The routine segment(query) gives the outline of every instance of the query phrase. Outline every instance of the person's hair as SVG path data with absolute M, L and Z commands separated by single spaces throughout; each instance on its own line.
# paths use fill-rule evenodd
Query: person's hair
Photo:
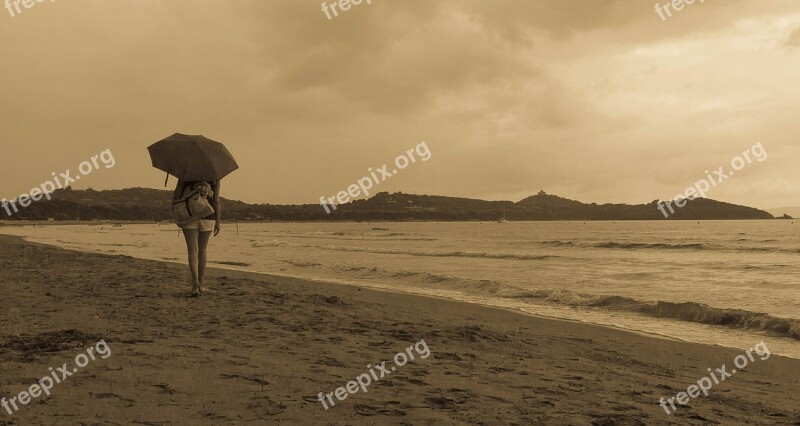
M 208 184 L 211 189 L 211 195 L 216 198 L 218 195 L 218 186 L 215 181 L 204 181 L 179 181 L 179 185 L 176 186 L 176 190 L 173 197 L 176 201 L 182 197 L 186 196 L 186 190 L 197 184 L 202 182 Z
M 216 186 L 217 186 L 215 181 L 184 181 L 181 189 L 181 193 L 183 193 L 187 187 L 193 186 L 194 185 L 198 183 L 205 182 L 209 184 L 212 190 L 212 191 L 216 192 Z

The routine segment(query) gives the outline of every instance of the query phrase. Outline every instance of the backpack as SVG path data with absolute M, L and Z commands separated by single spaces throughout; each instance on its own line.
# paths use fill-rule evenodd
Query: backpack
M 191 192 L 186 196 L 186 189 L 182 198 L 173 201 L 172 207 L 173 217 L 177 225 L 193 220 L 202 219 L 215 212 L 214 210 L 206 197 L 202 189 L 195 189 L 194 186 L 188 188 Z

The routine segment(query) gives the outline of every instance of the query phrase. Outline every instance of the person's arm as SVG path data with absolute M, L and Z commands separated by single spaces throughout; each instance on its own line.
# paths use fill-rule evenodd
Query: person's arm
M 220 191 L 221 181 L 215 181 L 215 188 L 213 196 L 213 205 L 214 209 L 215 221 L 214 236 L 218 235 L 221 229 L 221 212 Z
M 176 186 L 173 197 L 173 201 L 179 199 L 182 195 L 184 188 L 184 182 L 180 179 L 179 179 Z

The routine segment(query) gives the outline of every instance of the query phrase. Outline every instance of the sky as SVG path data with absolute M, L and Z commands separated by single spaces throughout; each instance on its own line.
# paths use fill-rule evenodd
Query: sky
M 371 190 L 518 201 L 541 190 L 585 202 L 646 203 L 656 199 L 671 199 L 720 166 L 730 169 L 731 160 L 760 142 L 768 154 L 764 161 L 755 161 L 707 192 L 709 198 L 761 208 L 800 206 L 799 134 L 800 10 L 796 0 L 698 0 L 662 20 L 653 1 L 407 0 L 367 0 L 329 20 L 318 1 L 296 0 L 59 0 L 39 3 L 16 14 L 0 9 L 0 141 L 3 155 L 0 197 L 15 198 L 52 177 L 108 149 L 113 153 L 115 167 L 96 170 L 73 185 L 77 189 L 164 188 L 164 173 L 152 168 L 146 146 L 177 132 L 203 135 L 226 144 L 241 168 L 223 180 L 222 196 L 252 203 L 292 204 L 313 203 L 342 191 L 387 162 L 392 170 L 395 158 L 424 141 L 431 153 L 430 160 L 414 162 Z

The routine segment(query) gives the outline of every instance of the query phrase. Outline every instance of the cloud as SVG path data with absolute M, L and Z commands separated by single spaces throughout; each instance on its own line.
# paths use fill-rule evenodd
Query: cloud
M 786 41 L 786 45 L 792 47 L 800 47 L 800 28 L 797 28 L 791 33 Z
M 793 113 L 799 93 L 794 84 L 800 60 L 782 47 L 800 44 L 800 17 L 794 11 L 796 0 L 697 2 L 662 23 L 649 3 L 621 0 L 598 2 L 567 0 L 557 2 L 424 0 L 363 3 L 329 22 L 318 2 L 245 0 L 225 3 L 209 0 L 113 2 L 90 0 L 78 3 L 54 2 L 0 22 L 0 41 L 6 85 L 0 103 L 0 136 L 13 159 L 3 168 L 3 197 L 23 193 L 54 171 L 68 169 L 101 149 L 111 148 L 120 162 L 103 182 L 86 182 L 95 188 L 160 185 L 164 178 L 149 167 L 145 146 L 174 132 L 201 133 L 227 143 L 243 167 L 226 181 L 225 195 L 253 202 L 306 203 L 345 188 L 369 168 L 381 165 L 425 139 L 435 158 L 392 179 L 383 190 L 497 198 L 522 196 L 541 190 L 590 201 L 644 202 L 678 193 L 707 169 L 761 140 L 770 151 L 770 158 L 757 173 L 761 183 L 773 176 L 800 179 L 791 161 L 791 133 L 797 130 Z M 777 187 L 762 190 L 778 205 L 796 195 Z M 732 189 L 719 191 L 731 201 L 747 203 L 747 193 Z

